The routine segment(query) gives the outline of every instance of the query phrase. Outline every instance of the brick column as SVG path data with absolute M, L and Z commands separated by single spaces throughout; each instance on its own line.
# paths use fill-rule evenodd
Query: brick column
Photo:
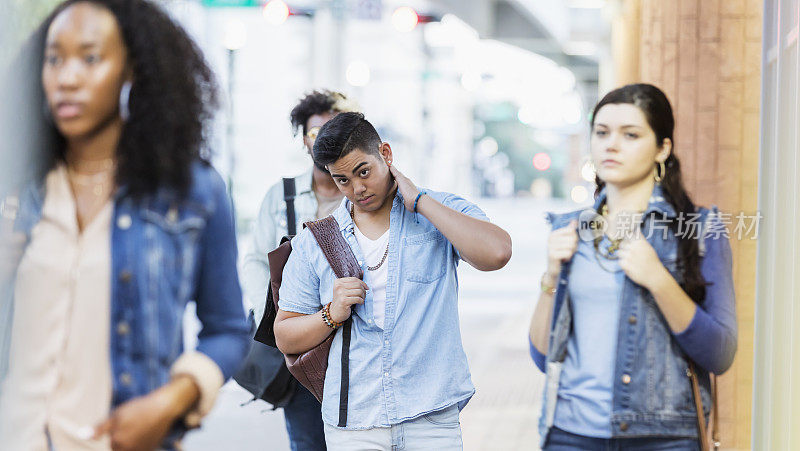
M 676 120 L 675 151 L 682 163 L 685 183 L 696 203 L 707 206 L 716 203 L 724 212 L 752 214 L 757 210 L 761 40 L 763 0 L 635 0 L 641 10 L 637 31 L 640 40 L 639 80 L 657 85 L 666 92 L 675 109 Z M 725 449 L 750 449 L 753 367 L 753 336 L 755 289 L 756 241 L 738 240 L 732 235 L 737 312 L 739 324 L 739 347 L 734 366 L 720 378 L 719 397 L 722 440 Z M 627 82 L 625 74 L 621 74 L 620 82 Z

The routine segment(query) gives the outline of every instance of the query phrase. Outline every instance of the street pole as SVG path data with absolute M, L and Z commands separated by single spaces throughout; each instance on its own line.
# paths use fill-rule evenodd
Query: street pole
M 335 89 L 342 91 L 344 87 L 343 77 L 344 59 L 344 42 L 346 30 L 346 24 L 345 20 L 346 10 L 346 4 L 345 0 L 331 0 L 331 11 L 334 23 L 332 41 L 332 60 L 333 78 Z

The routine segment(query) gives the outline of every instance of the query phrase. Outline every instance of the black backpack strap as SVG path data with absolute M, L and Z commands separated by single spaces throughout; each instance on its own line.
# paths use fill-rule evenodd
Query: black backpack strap
M 349 353 L 351 338 L 351 330 L 352 318 L 348 318 L 342 328 L 342 341 L 341 364 L 341 375 L 340 398 L 339 414 L 338 427 L 346 427 L 347 423 L 349 388 Z
M 284 200 L 286 204 L 287 226 L 287 233 L 290 237 L 296 234 L 296 218 L 294 202 L 296 195 L 296 189 L 295 178 L 283 178 Z

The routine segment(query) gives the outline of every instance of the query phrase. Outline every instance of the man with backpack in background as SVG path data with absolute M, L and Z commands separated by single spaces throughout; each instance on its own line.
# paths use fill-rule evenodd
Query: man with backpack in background
M 253 233 L 253 241 L 244 258 L 242 274 L 244 294 L 253 307 L 252 315 L 256 323 L 262 319 L 270 276 L 270 270 L 267 254 L 278 246 L 282 237 L 300 232 L 304 222 L 326 217 L 341 203 L 342 196 L 325 168 L 314 165 L 311 169 L 296 178 L 286 178 L 269 189 L 260 206 Z M 234 379 L 257 398 L 263 399 L 273 404 L 276 408 L 283 407 L 286 426 L 292 450 L 313 451 L 326 449 L 319 403 L 310 392 L 294 380 L 286 368 L 283 355 L 277 349 L 254 342 L 243 367 Z M 290 117 L 294 133 L 302 131 L 303 141 L 306 150 L 310 155 L 319 128 L 339 113 L 358 110 L 358 106 L 341 93 L 323 90 L 311 92 L 301 99 L 291 112 Z

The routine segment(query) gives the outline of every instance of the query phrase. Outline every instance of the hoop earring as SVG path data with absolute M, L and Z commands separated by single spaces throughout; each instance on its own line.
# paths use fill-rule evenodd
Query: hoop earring
M 655 169 L 655 173 L 654 178 L 656 182 L 656 183 L 660 183 L 662 181 L 666 174 L 666 167 L 664 162 L 659 162 Z M 659 167 L 660 169 L 660 174 L 659 171 Z
M 122 86 L 120 91 L 119 108 L 119 113 L 121 118 L 125 123 L 130 117 L 130 110 L 129 106 L 131 89 L 132 89 L 132 81 L 125 81 Z

